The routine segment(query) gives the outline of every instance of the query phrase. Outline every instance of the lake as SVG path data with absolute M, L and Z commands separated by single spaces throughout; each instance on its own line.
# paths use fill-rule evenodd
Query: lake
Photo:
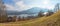
M 23 17 L 33 16 L 35 16 L 33 17 L 38 16 L 37 12 L 36 14 L 27 14 L 15 15 L 8 15 L 8 17 L 12 17 L 15 16 L 20 17 L 18 16 Z

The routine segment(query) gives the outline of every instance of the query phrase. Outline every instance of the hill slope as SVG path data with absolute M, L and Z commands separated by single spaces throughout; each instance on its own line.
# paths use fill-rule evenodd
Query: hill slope
M 1 26 L 60 26 L 60 11 L 58 11 L 58 12 L 48 17 L 44 17 L 31 20 L 22 22 L 18 22 L 6 23 L 0 23 Z

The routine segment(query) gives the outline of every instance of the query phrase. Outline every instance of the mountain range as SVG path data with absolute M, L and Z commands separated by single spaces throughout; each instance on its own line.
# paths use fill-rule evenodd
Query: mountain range
M 37 7 L 33 7 L 33 8 L 23 11 L 19 12 L 21 11 L 7 11 L 7 14 L 10 15 L 15 15 L 26 14 L 32 14 L 39 13 L 41 11 L 45 12 L 49 10 L 47 9 Z

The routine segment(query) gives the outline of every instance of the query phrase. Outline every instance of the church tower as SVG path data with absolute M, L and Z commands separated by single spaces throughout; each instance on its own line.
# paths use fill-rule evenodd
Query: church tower
M 7 21 L 7 16 L 4 3 L 2 0 L 0 0 L 0 22 L 4 22 Z

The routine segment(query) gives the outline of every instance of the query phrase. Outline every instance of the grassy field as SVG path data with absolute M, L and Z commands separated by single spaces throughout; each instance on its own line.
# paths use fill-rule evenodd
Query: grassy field
M 26 21 L 20 21 L 7 23 L 0 23 L 0 26 L 60 26 L 60 11 L 58 11 L 58 12 L 52 15 L 51 16 L 38 18 Z

